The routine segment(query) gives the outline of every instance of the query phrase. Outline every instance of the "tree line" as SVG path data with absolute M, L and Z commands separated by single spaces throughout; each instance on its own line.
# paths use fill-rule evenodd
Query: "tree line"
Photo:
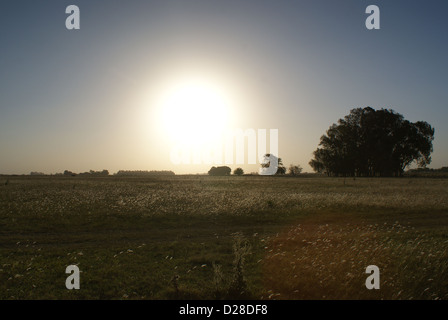
M 435 129 L 425 121 L 411 122 L 398 113 L 391 109 L 384 109 L 376 110 L 370 107 L 352 109 L 348 115 L 331 125 L 325 134 L 321 136 L 319 146 L 313 153 L 313 157 L 309 164 L 315 172 L 325 174 L 329 176 L 352 176 L 356 177 L 389 176 L 402 176 L 404 172 L 412 163 L 416 163 L 419 168 L 424 168 L 431 163 L 431 158 Z M 261 171 L 265 168 L 271 168 L 271 161 L 274 161 L 276 165 L 274 169 L 275 175 L 283 175 L 288 174 L 292 176 L 299 175 L 303 170 L 300 165 L 290 164 L 289 169 L 285 167 L 281 158 L 271 154 L 266 154 L 261 165 Z M 122 176 L 175 175 L 173 171 L 157 171 L 121 170 L 113 175 Z M 213 176 L 223 176 L 230 175 L 232 171 L 228 166 L 211 167 L 207 174 Z M 65 169 L 64 173 L 55 175 L 73 176 L 77 175 L 106 176 L 110 174 L 107 170 L 86 172 L 77 174 Z M 243 168 L 237 168 L 233 171 L 233 175 L 244 175 Z M 31 175 L 44 175 L 39 172 L 31 172 Z
M 301 166 L 297 165 L 291 164 L 288 169 L 284 166 L 281 158 L 277 158 L 271 154 L 266 154 L 264 157 L 265 161 L 261 165 L 262 168 L 268 167 L 272 164 L 267 160 L 273 158 L 277 159 L 277 166 L 275 175 L 284 175 L 286 174 L 294 176 L 299 175 L 303 170 Z M 226 176 L 230 175 L 232 171 L 230 167 L 226 166 L 221 166 L 217 167 L 213 166 L 208 172 L 209 175 L 214 176 Z M 233 174 L 239 176 L 244 175 L 244 170 L 239 167 L 233 170 Z
M 352 109 L 349 114 L 331 126 L 321 138 L 318 147 L 313 153 L 313 157 L 309 164 L 315 172 L 325 174 L 329 176 L 341 176 L 368 177 L 379 176 L 383 177 L 396 176 L 402 176 L 407 168 L 413 163 L 417 164 L 418 168 L 424 168 L 431 163 L 431 158 L 435 129 L 425 121 L 411 122 L 398 113 L 391 109 L 384 109 L 376 110 L 370 107 Z M 266 154 L 260 168 L 270 168 L 273 160 L 277 166 L 273 172 L 277 175 L 299 175 L 302 171 L 301 166 L 291 164 L 287 170 L 283 164 L 282 159 L 272 154 Z M 212 167 L 208 173 L 212 175 L 230 175 L 231 169 L 227 167 Z M 234 174 L 243 174 L 242 168 L 238 168 Z
M 112 175 L 117 176 L 172 176 L 176 174 L 172 171 L 162 170 L 163 171 L 150 170 L 152 171 L 140 170 L 120 170 Z M 104 169 L 105 170 L 99 171 L 91 170 L 87 172 L 76 173 L 66 169 L 63 173 L 56 173 L 55 176 L 109 176 L 110 174 L 108 170 Z M 45 173 L 39 172 L 34 172 L 34 171 L 29 174 L 35 176 L 46 175 Z

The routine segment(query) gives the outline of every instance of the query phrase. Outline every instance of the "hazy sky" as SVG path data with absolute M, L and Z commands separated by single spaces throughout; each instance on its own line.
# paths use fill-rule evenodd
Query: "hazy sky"
M 107 169 L 112 173 L 121 170 L 172 170 L 178 173 L 199 173 L 208 171 L 211 165 L 175 165 L 169 160 L 173 141 L 183 134 L 177 130 L 174 136 L 166 133 L 184 118 L 206 137 L 211 136 L 218 105 L 225 108 L 228 115 L 226 126 L 244 129 L 279 129 L 279 153 L 286 165 L 299 163 L 307 171 L 312 171 L 308 164 L 325 130 L 355 107 L 392 108 L 411 121 L 425 120 L 436 129 L 432 167 L 448 166 L 448 92 L 447 87 L 448 25 L 447 20 L 448 2 L 443 0 L 395 0 L 391 1 L 335 0 L 200 0 L 120 1 L 2 0 L 0 8 L 0 173 L 61 172 L 66 169 L 76 172 Z M 365 27 L 366 7 L 373 4 L 381 9 L 381 30 L 369 30 Z M 65 8 L 73 4 L 80 8 L 80 30 L 67 30 Z M 181 108 L 189 108 L 199 96 L 210 95 L 211 112 L 196 109 L 192 115 L 181 113 Z M 248 172 L 257 171 L 258 165 L 235 165 L 231 168 L 242 167 Z M 179 90 L 193 84 L 201 83 L 191 94 Z M 177 105 L 169 109 L 167 100 Z M 201 122 L 210 124 L 201 128 Z

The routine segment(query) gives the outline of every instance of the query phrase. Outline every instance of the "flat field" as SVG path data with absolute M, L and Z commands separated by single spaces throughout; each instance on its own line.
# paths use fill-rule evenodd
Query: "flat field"
M 448 299 L 448 180 L 425 178 L 349 178 L 235 176 L 225 177 L 193 176 L 153 177 L 60 177 L 0 176 L 0 299 L 360 299 Z M 68 290 L 65 285 L 68 265 L 78 265 L 80 272 L 80 290 Z M 370 265 L 378 266 L 380 273 L 380 289 L 366 289 L 366 267 Z

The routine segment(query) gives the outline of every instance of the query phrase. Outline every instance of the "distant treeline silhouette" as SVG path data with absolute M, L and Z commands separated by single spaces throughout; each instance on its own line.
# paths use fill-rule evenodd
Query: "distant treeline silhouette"
M 168 171 L 164 170 L 160 171 L 129 170 L 121 170 L 116 173 L 112 174 L 115 176 L 146 176 L 150 175 L 169 176 L 175 175 L 174 171 Z M 56 176 L 109 176 L 110 174 L 108 170 L 97 171 L 91 170 L 88 172 L 76 173 L 66 169 L 63 173 L 58 173 L 54 174 Z M 35 176 L 53 175 L 53 174 L 47 174 L 40 172 L 33 171 L 28 175 Z
M 88 172 L 79 173 L 79 175 L 84 176 L 82 175 L 99 176 L 107 176 L 109 175 L 109 171 L 108 170 L 96 171 L 91 170 Z
M 90 170 L 89 172 L 75 173 L 71 171 L 67 170 L 66 170 L 62 173 L 57 173 L 54 175 L 59 176 L 61 175 L 66 176 L 78 176 L 76 175 L 83 176 L 107 176 L 109 175 L 109 171 L 107 170 L 98 171 Z M 33 175 L 33 173 L 30 174 Z
M 156 171 L 152 170 L 153 171 L 133 170 L 121 170 L 116 173 L 113 175 L 120 176 L 171 176 L 176 174 L 172 171 L 168 171 L 164 170 L 160 171 Z
M 438 169 L 428 168 L 420 168 L 410 169 L 405 172 L 404 175 L 410 177 L 425 177 L 440 178 L 444 178 L 448 177 L 448 167 L 443 167 Z
M 448 173 L 448 167 L 442 167 L 438 169 L 428 168 L 423 168 L 411 169 L 406 172 L 410 172 L 408 173 L 416 172 L 439 172 Z
M 369 107 L 353 109 L 344 119 L 339 119 L 338 123 L 331 126 L 321 138 L 319 148 L 313 152 L 314 158 L 308 163 L 317 172 L 324 173 L 330 176 L 402 176 L 405 169 L 415 161 L 419 167 L 424 167 L 431 162 L 432 142 L 434 138 L 434 130 L 428 123 L 421 121 L 413 123 L 404 119 L 402 115 L 390 109 L 375 110 Z
M 33 172 L 35 171 L 29 173 L 31 174 L 29 175 L 34 176 L 41 176 L 46 174 L 42 172 Z

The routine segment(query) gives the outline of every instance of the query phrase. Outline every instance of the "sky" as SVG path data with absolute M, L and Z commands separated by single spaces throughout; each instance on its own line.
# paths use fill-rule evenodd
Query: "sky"
M 328 127 L 357 107 L 391 108 L 411 121 L 426 121 L 436 129 L 431 168 L 448 166 L 448 94 L 446 77 L 448 72 L 448 25 L 446 21 L 448 2 L 441 0 L 330 0 L 159 0 L 104 1 L 62 0 L 3 0 L 0 6 L 0 174 L 27 174 L 34 171 L 50 174 L 69 170 L 75 172 L 107 169 L 111 174 L 120 170 L 171 170 L 178 174 L 207 172 L 212 165 L 204 161 L 177 164 L 172 155 L 177 146 L 203 151 L 214 144 L 220 132 L 229 128 L 278 130 L 278 153 L 285 165 L 299 164 L 308 172 L 312 171 L 308 163 Z M 380 30 L 368 30 L 365 25 L 367 6 L 374 4 L 380 9 Z M 66 29 L 66 8 L 74 4 L 80 9 L 80 30 Z M 247 172 L 257 172 L 260 164 L 249 164 L 246 156 L 244 163 L 227 164 L 232 168 L 241 167 Z

